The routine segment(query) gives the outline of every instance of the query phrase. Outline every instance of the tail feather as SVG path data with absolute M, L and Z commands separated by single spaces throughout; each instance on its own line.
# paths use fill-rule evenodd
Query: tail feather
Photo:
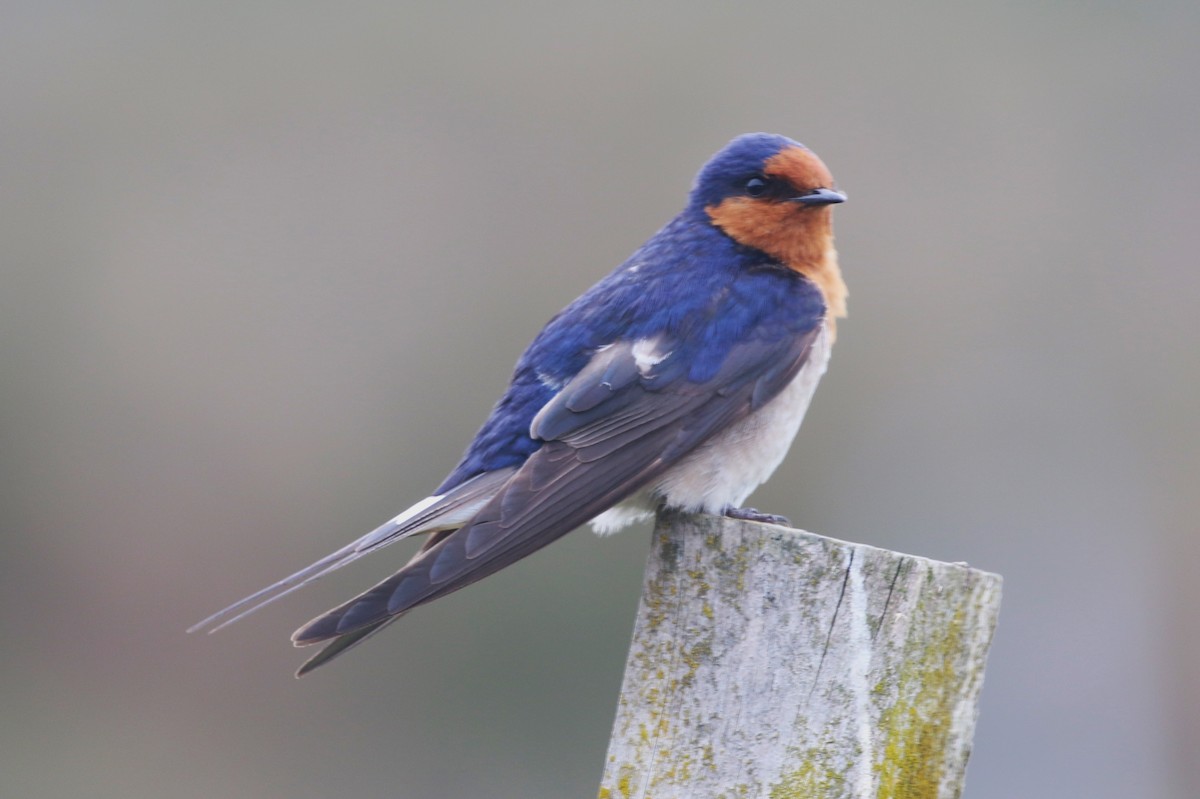
M 189 633 L 204 629 L 213 633 L 316 580 L 392 543 L 414 535 L 457 529 L 466 522 L 501 489 L 515 470 L 503 469 L 477 476 L 443 495 L 428 497 L 354 542 L 318 560 L 305 568 L 222 609 L 189 628 Z

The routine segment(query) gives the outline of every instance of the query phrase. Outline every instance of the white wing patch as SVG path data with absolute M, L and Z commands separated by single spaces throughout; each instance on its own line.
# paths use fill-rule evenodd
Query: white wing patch
M 660 352 L 660 338 L 650 338 L 636 340 L 632 346 L 631 351 L 640 375 L 645 376 L 653 368 L 671 355 L 672 351 Z
M 538 371 L 536 375 L 540 383 L 544 386 L 556 392 L 561 390 L 565 384 L 564 382 L 555 378 L 551 375 L 542 371 Z

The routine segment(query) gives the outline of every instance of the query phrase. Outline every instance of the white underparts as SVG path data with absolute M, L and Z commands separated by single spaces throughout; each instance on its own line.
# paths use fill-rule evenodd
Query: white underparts
M 829 328 L 825 327 L 813 344 L 808 360 L 790 384 L 758 411 L 711 438 L 665 473 L 655 484 L 594 518 L 590 524 L 599 535 L 611 534 L 630 524 L 650 518 L 659 504 L 694 512 L 722 513 L 728 506 L 739 507 L 757 487 L 767 480 L 784 458 L 800 426 L 821 377 L 827 369 L 831 346 Z

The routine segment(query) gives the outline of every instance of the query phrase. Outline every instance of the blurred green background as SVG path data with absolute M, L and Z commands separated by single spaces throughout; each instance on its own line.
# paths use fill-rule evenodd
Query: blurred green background
M 623 259 L 679 209 L 698 166 L 735 134 L 759 129 L 795 136 L 822 155 L 852 200 L 836 210 L 839 249 L 852 296 L 832 365 L 789 460 L 752 502 L 815 532 L 1000 571 L 1007 582 L 967 784 L 971 799 L 1195 797 L 1200 745 L 1200 425 L 1200 264 L 1200 6 L 1194 2 L 609 4 L 7 3 L 0 28 L 0 386 L 0 633 L 0 792 L 6 797 L 593 797 L 599 778 L 648 543 L 644 528 L 605 541 L 581 532 L 494 578 L 420 611 L 335 666 L 297 683 L 292 628 L 389 572 L 407 553 L 393 549 L 211 638 L 182 634 L 193 621 L 357 536 L 426 494 L 452 466 L 500 391 L 521 348 L 551 314 Z

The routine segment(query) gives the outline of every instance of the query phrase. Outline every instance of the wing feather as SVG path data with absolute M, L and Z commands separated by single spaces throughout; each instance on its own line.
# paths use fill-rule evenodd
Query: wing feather
M 372 637 L 398 619 L 400 616 L 392 616 L 374 624 L 369 625 L 354 632 L 340 637 L 303 663 L 296 673 L 297 678 L 301 677 L 341 655 Z

